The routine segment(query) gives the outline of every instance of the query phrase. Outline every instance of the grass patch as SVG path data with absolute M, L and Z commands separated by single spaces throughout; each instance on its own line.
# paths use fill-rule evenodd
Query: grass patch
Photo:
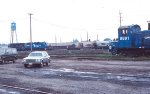
M 133 61 L 139 61 L 150 60 L 150 56 L 143 56 L 135 57 L 131 56 L 133 57 L 119 55 L 103 54 L 98 54 L 97 53 L 96 58 L 110 60 L 120 60 Z

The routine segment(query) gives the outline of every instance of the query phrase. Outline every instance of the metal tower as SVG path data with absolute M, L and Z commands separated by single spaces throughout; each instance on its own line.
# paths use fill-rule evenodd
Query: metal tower
M 16 24 L 17 23 L 13 22 L 11 24 L 11 39 L 10 43 L 14 43 L 14 36 L 16 39 L 16 43 L 18 43 L 16 30 Z

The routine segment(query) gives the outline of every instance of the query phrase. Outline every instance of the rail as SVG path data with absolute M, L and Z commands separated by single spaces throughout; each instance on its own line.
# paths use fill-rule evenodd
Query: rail
M 38 93 L 43 94 L 53 94 L 51 93 L 38 90 L 31 89 L 25 88 L 14 86 L 7 85 L 1 84 L 0 85 L 0 86 L 8 88 L 21 90 L 25 91 Z

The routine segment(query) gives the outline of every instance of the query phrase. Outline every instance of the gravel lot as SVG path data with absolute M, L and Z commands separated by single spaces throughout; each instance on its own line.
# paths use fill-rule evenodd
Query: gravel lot
M 150 94 L 150 62 L 148 61 L 121 61 L 89 60 L 78 60 L 56 59 L 52 59 L 50 66 L 45 66 L 42 68 L 34 67 L 28 68 L 24 68 L 24 67 L 21 63 L 21 58 L 14 63 L 14 64 L 10 62 L 4 65 L 0 64 L 0 94 L 40 94 L 44 93 L 55 94 Z M 21 90 L 17 88 L 7 87 L 4 85 L 23 88 Z M 35 90 L 38 91 L 43 91 L 41 92 L 35 92 Z

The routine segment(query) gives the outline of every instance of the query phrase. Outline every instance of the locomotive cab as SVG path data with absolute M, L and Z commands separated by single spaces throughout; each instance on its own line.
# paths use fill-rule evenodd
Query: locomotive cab
M 150 55 L 150 30 L 147 30 L 141 31 L 141 29 L 139 25 L 131 25 L 127 26 L 122 26 L 118 28 L 118 41 L 114 42 L 111 43 L 110 47 L 110 51 L 113 55 L 118 54 L 120 54 L 128 56 L 135 56 L 146 55 Z
M 136 48 L 137 44 L 140 44 L 135 42 L 136 38 L 135 38 L 138 32 L 139 34 L 141 30 L 141 29 L 139 25 L 130 25 L 128 26 L 120 26 L 118 29 L 118 41 L 114 42 L 112 42 L 109 49 L 110 51 L 113 55 L 118 54 L 122 53 L 120 54 L 126 54 L 125 50 L 126 52 L 126 50 L 131 51 L 132 51 L 132 49 Z
M 119 48 L 135 48 L 136 46 L 135 42 L 134 44 L 136 33 L 141 31 L 141 29 L 139 25 L 132 25 L 130 26 L 122 26 L 118 28 L 118 44 Z

